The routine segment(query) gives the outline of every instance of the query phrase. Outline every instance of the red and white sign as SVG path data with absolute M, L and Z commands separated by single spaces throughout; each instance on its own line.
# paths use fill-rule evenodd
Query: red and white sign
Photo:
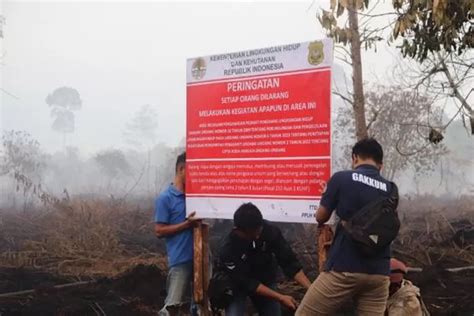
M 262 49 L 190 59 L 187 63 L 187 172 L 186 195 L 187 211 L 197 211 L 197 216 L 204 218 L 232 218 L 234 212 L 243 202 L 253 202 L 262 211 L 264 218 L 273 221 L 315 223 L 314 215 L 326 182 L 331 175 L 331 90 L 332 40 L 326 40 L 273 47 Z

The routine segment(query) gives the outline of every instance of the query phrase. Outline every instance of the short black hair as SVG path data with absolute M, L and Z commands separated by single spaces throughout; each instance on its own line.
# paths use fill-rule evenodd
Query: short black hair
M 383 164 L 383 151 L 382 147 L 378 141 L 373 138 L 366 138 L 359 141 L 353 146 L 352 150 L 352 154 L 359 157 L 363 159 L 373 159 L 376 163 Z
M 238 208 L 234 214 L 233 218 L 235 227 L 244 231 L 255 230 L 263 225 L 263 217 L 260 211 L 254 204 L 250 203 L 244 203 Z
M 177 158 L 175 170 L 177 172 L 180 166 L 185 164 L 186 162 L 186 152 L 184 152 L 177 157 Z

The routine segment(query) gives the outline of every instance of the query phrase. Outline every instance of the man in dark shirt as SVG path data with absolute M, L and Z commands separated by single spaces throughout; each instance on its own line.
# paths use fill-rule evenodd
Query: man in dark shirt
M 343 228 L 338 227 L 330 249 L 325 269 L 310 287 L 296 313 L 297 316 L 318 315 L 333 315 L 342 304 L 352 298 L 355 302 L 358 315 L 383 315 L 388 295 L 390 266 L 390 246 L 371 258 L 361 254 L 355 246 L 350 236 L 345 233 Z M 327 223 L 334 209 L 341 220 L 348 220 L 362 207 L 381 196 L 390 194 L 391 184 L 380 175 L 383 161 L 383 151 L 381 145 L 373 138 L 357 141 L 352 150 L 352 169 L 335 173 L 329 181 L 322 197 L 316 216 L 318 224 Z
M 259 315 L 277 316 L 281 314 L 280 303 L 292 310 L 296 309 L 297 304 L 293 297 L 276 292 L 276 280 L 278 264 L 282 269 L 286 276 L 295 280 L 305 288 L 309 288 L 310 282 L 304 273 L 301 266 L 294 253 L 281 233 L 280 229 L 263 220 L 262 214 L 256 206 L 251 203 L 247 203 L 240 206 L 234 214 L 234 227 L 230 234 L 225 238 L 218 252 L 217 270 L 222 271 L 229 275 L 234 287 L 234 295 L 232 303 L 226 308 L 225 316 L 244 316 L 246 307 L 246 297 L 249 296 L 258 311 Z

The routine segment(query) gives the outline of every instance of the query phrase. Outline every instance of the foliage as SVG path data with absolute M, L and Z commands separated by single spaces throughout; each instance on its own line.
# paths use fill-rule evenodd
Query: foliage
M 0 38 L 3 38 L 4 36 L 3 27 L 6 23 L 5 21 L 5 17 L 2 15 L 0 15 Z
M 403 55 L 415 58 L 420 61 L 426 60 L 430 53 L 441 51 L 452 52 L 460 54 L 464 51 L 474 47 L 474 2 L 471 0 L 393 0 L 393 6 L 399 15 L 393 31 L 394 38 L 400 36 L 404 38 L 400 47 Z
M 380 32 L 383 28 L 378 29 L 369 27 L 368 23 L 364 23 L 356 30 L 352 28 L 346 23 L 342 25 L 338 25 L 338 19 L 342 17 L 344 14 L 353 10 L 358 11 L 363 11 L 369 9 L 369 0 L 354 0 L 354 8 L 351 8 L 352 4 L 352 0 L 331 0 L 331 6 L 329 11 L 323 9 L 321 14 L 318 18 L 321 25 L 327 32 L 327 35 L 333 39 L 337 43 L 343 44 L 345 46 L 351 43 L 352 38 L 358 34 L 359 34 L 361 42 L 364 46 L 365 49 L 376 48 L 375 44 L 382 39 Z
M 94 157 L 95 160 L 99 165 L 102 171 L 106 175 L 111 178 L 114 178 L 120 175 L 129 175 L 131 171 L 130 166 L 125 156 L 121 150 L 113 149 L 101 151 Z
M 68 87 L 61 87 L 56 89 L 46 97 L 46 102 L 51 108 L 51 115 L 54 119 L 52 125 L 52 129 L 61 133 L 73 133 L 75 129 L 75 122 L 74 111 L 80 110 L 82 106 L 82 101 L 79 93 L 76 89 Z

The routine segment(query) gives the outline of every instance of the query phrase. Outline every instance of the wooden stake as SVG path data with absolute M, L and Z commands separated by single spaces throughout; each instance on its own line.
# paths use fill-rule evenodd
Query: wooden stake
M 209 304 L 208 289 L 210 277 L 210 265 L 209 261 L 210 257 L 209 254 L 210 250 L 209 243 L 209 225 L 203 223 L 202 228 L 202 235 L 203 247 L 202 251 L 203 259 L 202 269 L 203 299 L 201 313 L 200 315 L 206 316 L 209 315 Z
M 318 228 L 318 257 L 319 261 L 318 263 L 319 267 L 319 271 L 320 273 L 324 270 L 324 266 L 326 262 L 328 254 L 329 249 L 332 242 L 333 234 L 331 227 L 328 225 L 323 225 Z
M 203 262 L 203 254 L 202 223 L 199 223 L 194 229 L 193 240 L 194 238 L 194 266 L 193 264 L 194 270 L 194 282 L 193 286 L 194 286 L 193 292 L 194 298 L 194 303 L 200 305 L 203 301 L 203 295 L 204 297 L 203 288 L 203 276 L 202 272 L 203 268 L 202 266 Z
M 194 229 L 194 287 L 193 291 L 194 301 L 199 307 L 200 311 L 200 315 L 206 316 L 209 315 L 209 302 L 207 292 L 210 277 L 209 274 L 210 270 L 209 261 L 209 226 L 205 223 L 199 223 Z

